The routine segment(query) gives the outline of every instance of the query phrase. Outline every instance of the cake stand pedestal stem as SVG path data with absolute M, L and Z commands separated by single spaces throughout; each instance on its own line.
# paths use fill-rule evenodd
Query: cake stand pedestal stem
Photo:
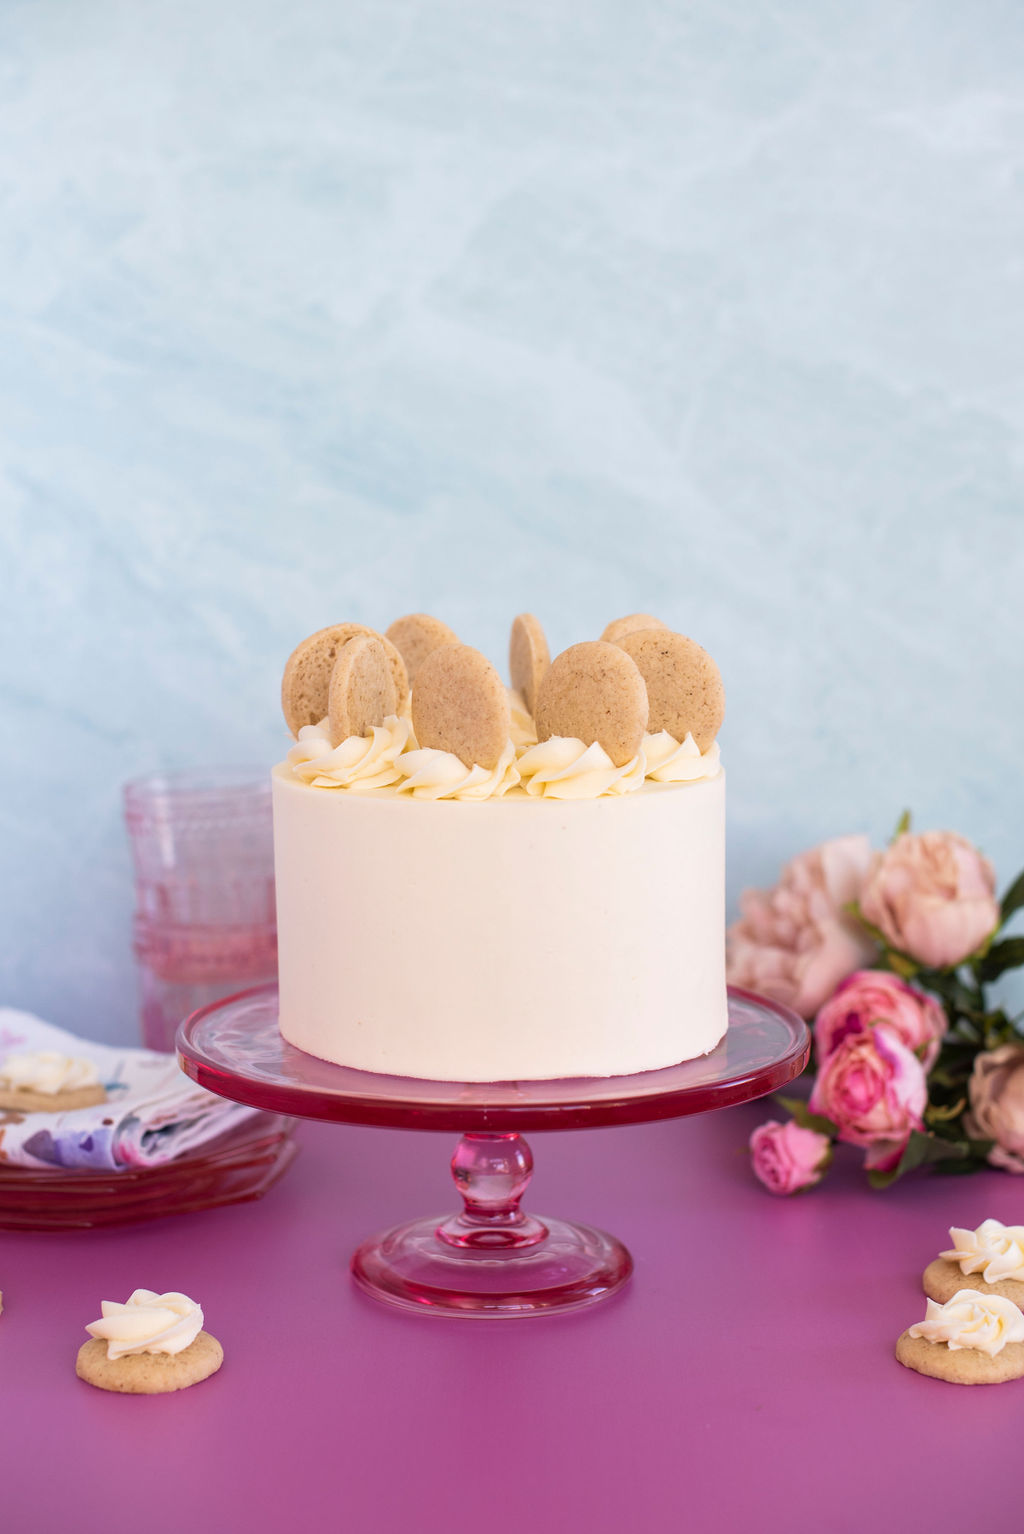
M 441 1224 L 437 1231 L 438 1238 L 453 1248 L 502 1251 L 534 1246 L 548 1235 L 548 1229 L 542 1222 L 523 1213 L 519 1205 L 533 1173 L 533 1157 L 527 1142 L 517 1132 L 505 1133 L 466 1133 L 460 1141 L 451 1161 L 452 1176 L 464 1202 L 464 1209 Z

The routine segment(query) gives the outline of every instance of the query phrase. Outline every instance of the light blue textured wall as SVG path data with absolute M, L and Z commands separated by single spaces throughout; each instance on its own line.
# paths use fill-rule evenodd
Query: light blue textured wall
M 382 626 L 408 609 L 431 609 L 500 662 L 512 614 L 535 609 L 558 649 L 638 606 L 693 634 L 717 656 L 728 684 L 732 887 L 771 879 L 781 858 L 824 835 L 862 826 L 880 838 L 908 803 L 923 825 L 953 825 L 984 844 L 1007 877 L 1024 859 L 1020 809 L 1024 564 L 1024 15 L 1018 3 L 796 0 L 446 0 L 217 0 L 8 0 L 0 9 L 0 593 L 2 636 L 2 995 L 102 1038 L 131 1037 L 136 1013 L 119 783 L 154 766 L 276 758 L 283 748 L 276 693 L 283 658 L 305 632 L 348 616 Z

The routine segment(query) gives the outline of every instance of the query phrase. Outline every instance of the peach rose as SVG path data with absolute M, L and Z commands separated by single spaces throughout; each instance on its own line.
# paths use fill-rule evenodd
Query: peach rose
M 873 956 L 876 948 L 863 929 L 843 911 L 844 906 L 858 899 L 870 861 L 870 846 L 866 836 L 852 835 L 831 840 L 790 860 L 784 867 L 778 884 L 772 891 L 746 890 L 741 898 L 741 918 L 728 931 L 728 977 L 730 982 L 766 995 L 790 1007 L 805 1018 L 813 1017 L 841 980 Z
M 999 925 L 999 907 L 995 895 L 995 873 L 990 863 L 964 838 L 952 832 L 928 832 L 920 834 L 904 833 L 874 859 L 860 901 L 863 917 L 882 932 L 890 946 L 929 967 L 942 968 L 956 965 L 977 950 Z
M 831 1142 L 828 1136 L 800 1126 L 792 1120 L 784 1124 L 771 1120 L 754 1130 L 749 1141 L 754 1174 L 774 1194 L 785 1195 L 816 1185 L 823 1177 L 831 1158 Z
M 971 1138 L 992 1139 L 996 1142 L 987 1159 L 991 1164 L 1016 1173 L 1024 1172 L 1024 1044 L 1007 1043 L 990 1052 L 983 1052 L 976 1056 L 968 1087 L 970 1109 L 964 1118 L 964 1127 Z
M 809 1101 L 810 1112 L 822 1115 L 836 1125 L 839 1139 L 868 1149 L 865 1165 L 882 1170 L 894 1167 L 913 1129 L 923 1129 L 923 1115 L 927 1102 L 927 1088 L 922 1064 L 887 1024 L 879 1024 L 869 1029 L 849 1034 L 838 1043 L 820 1067 Z
M 819 1011 L 814 1028 L 817 1057 L 820 1063 L 848 1036 L 881 1023 L 890 1028 L 904 1045 L 919 1057 L 926 1073 L 934 1063 L 948 1027 L 946 1013 L 938 1002 L 887 971 L 859 970 L 843 981 L 833 996 Z

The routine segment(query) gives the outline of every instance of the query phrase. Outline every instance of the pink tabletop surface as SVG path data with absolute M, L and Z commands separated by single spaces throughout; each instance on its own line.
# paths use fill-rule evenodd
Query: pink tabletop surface
M 891 1355 L 897 1333 L 925 1313 L 919 1276 L 954 1224 L 1024 1220 L 1024 1183 L 1004 1174 L 907 1182 L 879 1195 L 866 1189 L 852 1157 L 815 1194 L 773 1199 L 753 1181 L 743 1148 L 767 1110 L 759 1103 L 699 1118 L 632 1128 L 531 1136 L 537 1163 L 528 1208 L 597 1223 L 627 1241 L 637 1265 L 624 1294 L 586 1313 L 498 1322 L 403 1316 L 357 1293 L 347 1274 L 348 1255 L 371 1230 L 451 1205 L 450 1136 L 303 1124 L 297 1162 L 262 1202 L 95 1233 L 0 1234 L 1 1525 L 13 1534 L 298 1530 L 537 1531 L 815 1530 L 821 1534 L 972 1527 L 980 1506 L 988 1523 L 1017 1506 L 1024 1382 L 981 1388 L 952 1387 L 905 1372 Z M 182 1290 L 200 1301 L 227 1357 L 219 1375 L 181 1394 L 148 1398 L 107 1395 L 75 1379 L 74 1354 L 103 1298 L 123 1300 L 137 1286 Z

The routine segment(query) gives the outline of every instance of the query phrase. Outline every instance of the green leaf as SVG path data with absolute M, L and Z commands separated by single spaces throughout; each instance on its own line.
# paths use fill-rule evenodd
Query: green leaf
M 837 1126 L 825 1117 L 812 1113 L 803 1099 L 778 1096 L 775 1100 L 788 1112 L 800 1127 L 818 1132 L 834 1139 L 837 1133 Z
M 1003 897 L 1000 909 L 1001 923 L 1005 924 L 1015 912 L 1024 905 L 1024 871 L 1022 871 Z
M 921 1166 L 948 1161 L 962 1161 L 970 1155 L 969 1142 L 947 1140 L 934 1135 L 913 1131 L 897 1166 L 889 1171 L 870 1170 L 868 1177 L 872 1187 L 878 1189 L 885 1188 L 908 1172 Z
M 895 974 L 904 979 L 910 979 L 919 973 L 919 965 L 910 957 L 892 950 L 887 950 L 885 954 L 885 961 Z
M 993 981 L 1007 971 L 1024 965 L 1024 937 L 1012 937 L 993 944 L 984 958 L 979 961 L 976 967 L 979 978 L 986 983 Z
M 908 832 L 911 827 L 911 812 L 909 808 L 905 808 L 890 838 L 890 845 L 894 842 L 902 835 Z

